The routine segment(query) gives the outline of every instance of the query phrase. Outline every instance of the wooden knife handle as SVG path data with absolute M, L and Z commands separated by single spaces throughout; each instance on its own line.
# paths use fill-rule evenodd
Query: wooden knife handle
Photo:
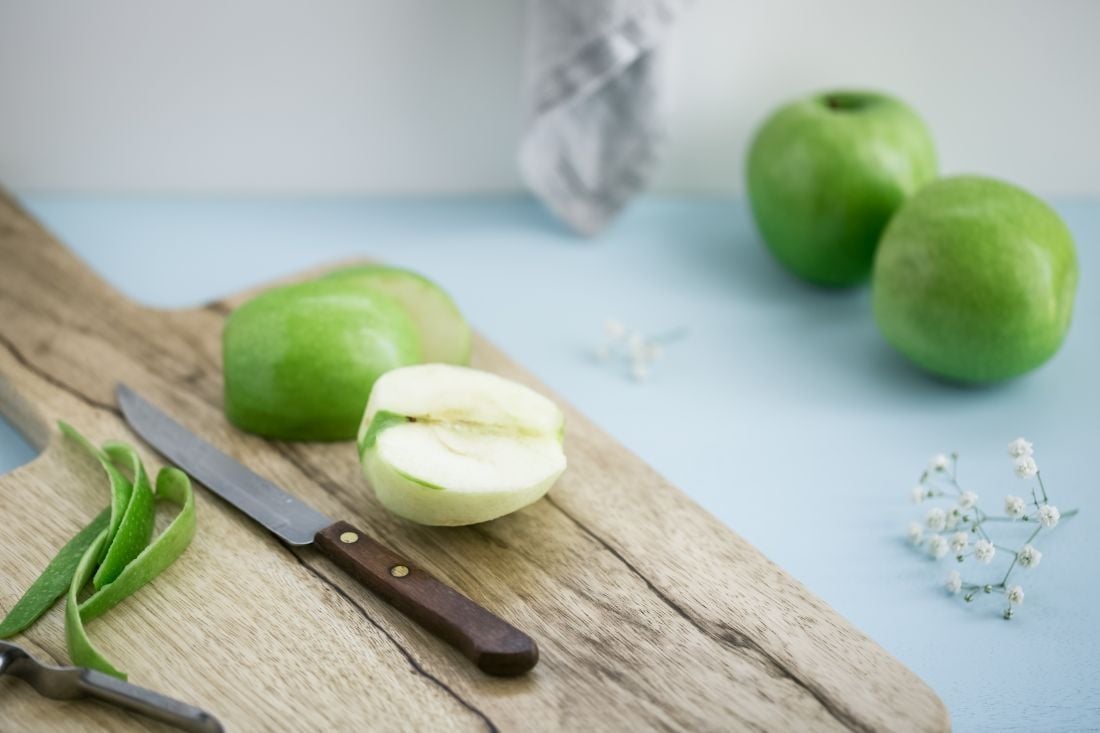
M 317 533 L 314 543 L 324 554 L 367 587 L 427 630 L 454 646 L 486 673 L 501 676 L 517 676 L 530 670 L 538 661 L 538 648 L 534 640 L 513 626 L 417 567 L 346 522 L 339 521 Z

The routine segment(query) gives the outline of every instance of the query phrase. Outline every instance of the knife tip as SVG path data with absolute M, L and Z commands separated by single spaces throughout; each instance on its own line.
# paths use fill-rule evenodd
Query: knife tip
M 117 382 L 115 389 L 115 393 L 117 404 L 125 411 L 128 403 L 132 403 L 138 396 L 132 389 L 122 382 Z

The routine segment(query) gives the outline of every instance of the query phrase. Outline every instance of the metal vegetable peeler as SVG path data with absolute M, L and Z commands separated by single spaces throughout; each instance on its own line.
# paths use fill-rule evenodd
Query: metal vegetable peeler
M 95 670 L 77 667 L 56 667 L 40 663 L 18 645 L 0 641 L 0 675 L 9 674 L 24 680 L 43 696 L 54 700 L 70 700 L 89 697 L 135 712 L 177 728 L 194 733 L 223 733 L 223 728 L 219 721 L 207 712 L 149 690 L 128 683 Z

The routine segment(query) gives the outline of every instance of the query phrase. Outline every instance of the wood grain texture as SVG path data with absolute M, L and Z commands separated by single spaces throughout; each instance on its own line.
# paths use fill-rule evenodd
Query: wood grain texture
M 245 295 L 184 312 L 140 308 L 108 287 L 8 197 L 0 196 L 0 409 L 44 452 L 34 462 L 0 478 L 0 608 L 9 608 L 61 544 L 108 502 L 98 471 L 59 435 L 53 423 L 63 417 L 95 440 L 133 440 L 153 470 L 162 463 L 123 423 L 113 401 L 115 382 L 125 381 L 222 449 L 331 516 L 345 518 L 439 578 L 536 637 L 543 658 L 529 675 L 508 679 L 490 677 L 364 589 L 314 548 L 287 548 L 205 490 L 196 490 L 199 529 L 191 547 L 166 573 L 88 628 L 90 635 L 137 683 L 207 708 L 234 730 L 488 730 L 571 729 L 945 730 L 950 725 L 943 705 L 924 683 L 813 595 L 580 414 L 566 405 L 568 471 L 545 499 L 509 517 L 469 528 L 433 528 L 410 524 L 384 511 L 362 478 L 353 444 L 272 443 L 233 429 L 221 415 L 220 332 L 225 316 Z M 46 702 L 17 680 L 0 679 L 0 716 L 15 730 L 143 730 L 156 725 L 95 704 Z M 66 661 L 61 616 L 58 608 L 18 641 L 47 660 Z M 476 340 L 474 365 L 550 392 L 485 341 Z

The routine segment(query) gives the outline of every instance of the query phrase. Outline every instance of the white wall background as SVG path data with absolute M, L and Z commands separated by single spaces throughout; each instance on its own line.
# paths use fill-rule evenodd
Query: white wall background
M 194 193 L 415 193 L 507 191 L 520 187 L 513 156 L 522 125 L 520 106 L 523 4 L 517 0 L 98 0 L 0 0 L 0 182 L 18 189 Z M 744 149 L 752 128 L 777 102 L 832 85 L 878 87 L 904 97 L 926 117 L 937 139 L 945 172 L 978 171 L 1004 177 L 1044 194 L 1100 195 L 1100 2 L 1093 0 L 937 0 L 918 2 L 871 0 L 699 0 L 668 46 L 669 143 L 656 185 L 663 191 L 717 193 L 740 192 Z

